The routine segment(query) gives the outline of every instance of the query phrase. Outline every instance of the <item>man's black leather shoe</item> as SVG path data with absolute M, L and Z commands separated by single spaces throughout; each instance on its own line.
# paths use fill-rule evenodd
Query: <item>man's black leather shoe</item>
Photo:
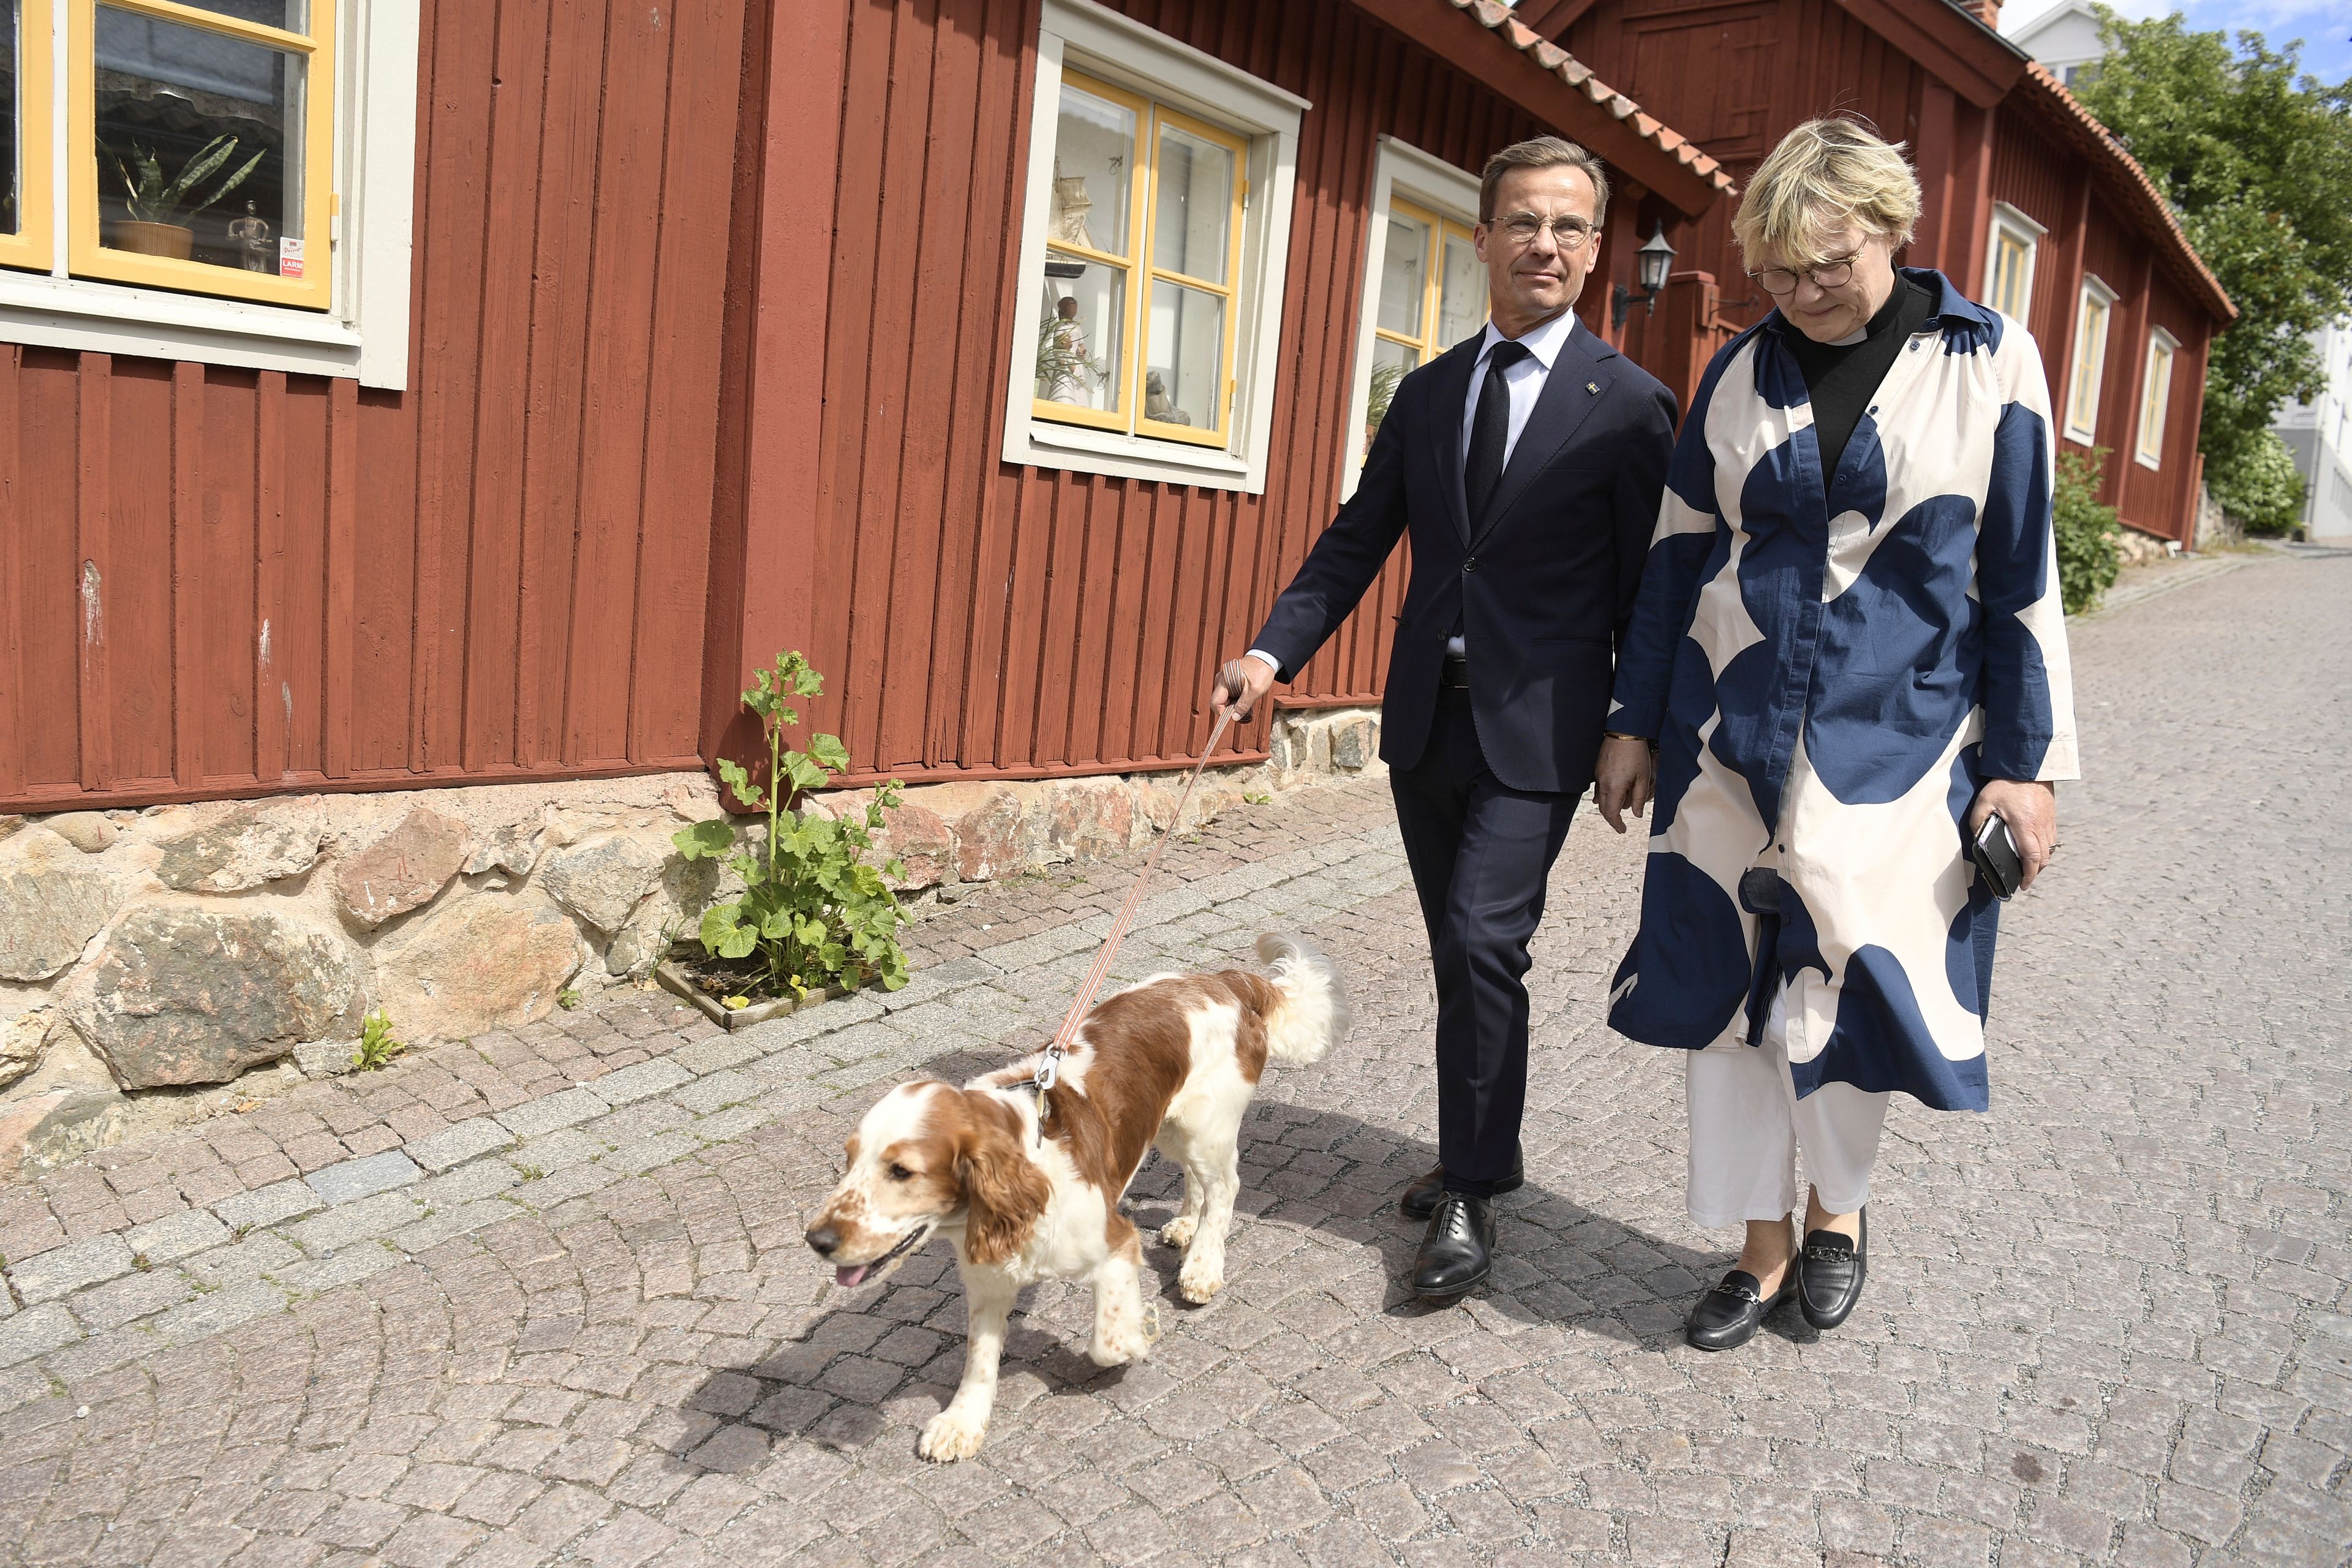
M 1761 1294 L 1759 1279 L 1745 1270 L 1733 1269 L 1699 1299 L 1685 1322 L 1687 1342 L 1703 1351 L 1723 1351 L 1736 1348 L 1752 1338 L 1769 1313 L 1798 1291 L 1798 1269 L 1792 1258 L 1776 1292 L 1768 1299 Z
M 1867 1220 L 1866 1206 L 1859 1214 L 1861 1237 L 1858 1240 L 1825 1229 L 1807 1232 L 1802 1255 L 1794 1270 L 1800 1281 L 1801 1310 L 1807 1322 L 1819 1331 L 1838 1328 L 1851 1314 L 1862 1290 L 1866 1276 Z
M 1428 1299 L 1445 1300 L 1456 1297 L 1484 1282 L 1491 1273 L 1496 1233 L 1495 1212 L 1490 1199 L 1447 1192 L 1440 1197 L 1415 1258 L 1410 1283 L 1416 1294 Z
M 1407 1217 L 1416 1220 L 1426 1220 L 1433 1214 L 1443 1191 L 1444 1166 L 1438 1165 L 1406 1187 L 1399 1204 L 1400 1211 Z M 1521 1151 L 1516 1153 L 1511 1172 L 1496 1183 L 1496 1195 L 1516 1190 L 1525 1184 L 1524 1158 Z

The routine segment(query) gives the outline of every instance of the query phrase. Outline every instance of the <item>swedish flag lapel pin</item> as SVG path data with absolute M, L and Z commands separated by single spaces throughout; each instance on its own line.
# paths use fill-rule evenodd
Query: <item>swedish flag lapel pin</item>
M 1601 390 L 1597 381 L 1588 381 L 1587 385 L 1588 393 L 1597 395 Z

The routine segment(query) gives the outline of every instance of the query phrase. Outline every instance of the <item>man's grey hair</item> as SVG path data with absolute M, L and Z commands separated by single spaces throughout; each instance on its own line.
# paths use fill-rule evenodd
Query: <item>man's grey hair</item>
M 1582 170 L 1592 184 L 1596 197 L 1593 222 L 1596 230 L 1604 221 L 1611 189 L 1602 161 L 1586 148 L 1556 136 L 1543 135 L 1512 144 L 1494 153 L 1485 163 L 1480 183 L 1480 222 L 1494 222 L 1496 190 L 1504 174 L 1512 170 L 1568 166 Z

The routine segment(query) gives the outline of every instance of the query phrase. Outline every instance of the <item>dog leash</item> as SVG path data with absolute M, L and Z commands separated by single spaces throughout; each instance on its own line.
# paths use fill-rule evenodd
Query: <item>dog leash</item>
M 1037 1142 L 1042 1145 L 1044 1122 L 1047 1113 L 1046 1093 L 1057 1081 L 1059 1062 L 1067 1053 L 1103 983 L 1124 940 L 1163 849 L 1180 829 L 1184 810 L 1201 777 L 1234 718 L 1231 707 L 1220 710 L 1210 737 L 1179 795 L 1168 831 L 1156 842 L 1082 984 L 1053 1042 L 1048 1046 L 1030 1082 L 1037 1096 Z

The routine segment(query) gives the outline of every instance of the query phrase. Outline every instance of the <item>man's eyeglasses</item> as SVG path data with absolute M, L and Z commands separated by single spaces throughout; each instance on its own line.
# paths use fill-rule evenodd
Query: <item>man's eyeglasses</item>
M 1858 252 L 1841 258 L 1832 258 L 1804 268 L 1770 268 L 1749 271 L 1747 275 L 1769 296 L 1780 297 L 1792 292 L 1801 278 L 1809 278 L 1815 287 L 1824 290 L 1836 289 L 1850 281 Z
M 1524 248 L 1533 245 L 1538 234 L 1549 226 L 1559 250 L 1568 252 L 1577 250 L 1588 241 L 1594 232 L 1593 227 L 1580 217 L 1565 216 L 1548 221 L 1532 213 L 1521 211 L 1496 220 L 1495 226 L 1507 236 L 1514 246 Z

